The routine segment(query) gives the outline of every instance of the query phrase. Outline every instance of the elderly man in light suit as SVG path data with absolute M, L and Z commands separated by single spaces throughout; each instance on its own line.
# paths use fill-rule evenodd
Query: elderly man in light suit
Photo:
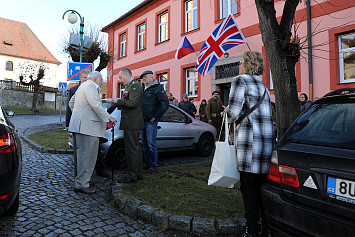
M 75 182 L 75 191 L 90 194 L 95 193 L 96 189 L 89 187 L 89 183 L 95 166 L 98 150 L 99 142 L 99 137 L 103 137 L 105 135 L 106 125 L 106 121 L 108 120 L 113 123 L 117 123 L 115 119 L 109 115 L 102 105 L 99 92 L 103 83 L 101 73 L 96 71 L 89 73 L 87 80 L 80 86 L 75 94 L 71 99 L 69 105 L 72 111 L 71 119 L 69 125 L 69 131 L 73 133 L 75 141 L 74 146 L 74 152 L 76 152 L 77 164 Z

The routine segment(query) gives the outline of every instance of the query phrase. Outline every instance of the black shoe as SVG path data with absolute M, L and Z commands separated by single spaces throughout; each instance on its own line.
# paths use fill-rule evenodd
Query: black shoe
M 127 178 L 122 178 L 120 179 L 116 182 L 121 183 L 136 183 L 137 181 L 138 180 L 134 180 Z
M 75 188 L 74 190 L 75 192 L 79 192 L 87 194 L 94 194 L 96 191 L 96 189 L 91 187 L 88 187 L 84 188 Z
M 110 175 L 104 171 L 98 171 L 95 173 L 99 176 L 107 178 L 110 178 Z
M 143 170 L 147 170 L 151 167 L 148 166 L 143 166 Z

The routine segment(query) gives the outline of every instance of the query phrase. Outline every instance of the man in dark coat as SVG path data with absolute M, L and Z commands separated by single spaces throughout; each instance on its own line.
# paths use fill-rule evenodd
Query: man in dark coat
M 157 127 L 159 119 L 162 117 L 167 110 L 169 106 L 169 101 L 163 88 L 156 79 L 154 79 L 152 71 L 146 71 L 141 74 L 140 78 L 143 80 L 144 88 L 144 93 L 143 97 L 142 110 L 144 121 L 144 127 L 141 132 L 141 137 L 143 154 L 144 158 L 144 169 L 150 172 L 157 172 L 158 163 L 158 157 L 156 141 L 157 133 Z
M 218 91 L 214 91 L 212 94 L 212 98 L 208 100 L 207 107 L 206 106 L 207 113 L 208 123 L 212 125 L 216 128 L 217 132 L 217 136 L 221 135 L 220 134 L 221 127 L 222 123 L 222 118 L 220 113 L 224 111 L 223 105 L 222 102 L 219 97 L 220 97 L 220 92 Z
M 183 99 L 178 105 L 178 107 L 185 111 L 186 112 L 193 117 L 195 117 L 196 111 L 197 111 L 195 106 L 194 105 L 194 104 L 189 101 L 188 100 L 188 95 L 186 94 L 183 95 Z
M 124 68 L 119 71 L 118 76 L 120 80 L 126 87 L 124 94 L 124 98 L 120 99 L 114 99 L 113 101 L 116 105 L 118 109 L 121 109 L 121 116 L 120 129 L 124 131 L 124 139 L 125 153 L 128 166 L 126 176 L 118 181 L 120 183 L 133 183 L 142 178 L 143 174 L 143 160 L 141 146 L 139 137 L 141 131 L 144 127 L 144 123 L 141 108 L 142 107 L 143 91 L 141 84 L 137 80 L 132 77 L 131 71 L 127 68 Z

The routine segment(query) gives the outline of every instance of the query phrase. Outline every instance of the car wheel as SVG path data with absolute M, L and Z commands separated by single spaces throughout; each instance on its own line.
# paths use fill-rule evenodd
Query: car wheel
M 110 147 L 107 156 L 107 161 L 109 165 L 115 169 L 121 169 L 127 167 L 127 164 L 125 154 L 124 145 L 123 140 L 118 140 L 120 141 L 115 141 Z
M 19 205 L 19 193 L 18 193 L 14 201 L 8 210 L 4 213 L 3 212 L 3 216 L 11 216 L 15 215 L 18 211 Z
M 203 134 L 199 139 L 197 146 L 197 151 L 198 155 L 203 156 L 210 156 L 213 151 L 215 145 L 213 136 L 209 134 Z

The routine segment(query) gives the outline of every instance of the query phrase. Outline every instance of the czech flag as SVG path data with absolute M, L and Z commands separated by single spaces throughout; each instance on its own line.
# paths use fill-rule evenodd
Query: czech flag
M 185 35 L 181 42 L 176 52 L 175 57 L 176 59 L 180 59 L 189 54 L 195 52 L 195 51 L 188 39 L 187 39 Z

